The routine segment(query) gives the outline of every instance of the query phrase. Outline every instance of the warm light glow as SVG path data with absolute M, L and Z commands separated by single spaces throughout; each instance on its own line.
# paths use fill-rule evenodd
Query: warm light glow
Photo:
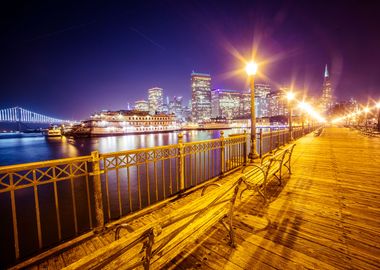
M 295 94 L 292 92 L 287 92 L 287 99 L 290 101 L 294 99 L 295 98 Z
M 371 110 L 367 107 L 365 107 L 364 110 L 365 113 L 367 113 Z
M 376 108 L 379 109 L 380 109 L 380 102 L 377 102 L 376 104 Z
M 256 74 L 258 69 L 258 67 L 257 63 L 256 63 L 252 61 L 248 63 L 247 62 L 246 68 L 246 72 L 248 76 L 252 76 Z
M 303 101 L 302 101 L 298 103 L 298 107 L 308 114 L 309 115 L 318 121 L 324 123 L 326 122 L 326 119 L 322 116 L 320 115 L 318 111 L 317 111 L 309 104 Z M 295 98 L 294 93 L 292 93 L 293 95 L 294 96 L 290 98 Z M 290 91 L 288 94 L 291 93 Z
M 299 108 L 305 111 L 307 111 L 310 107 L 311 106 L 307 103 L 303 101 L 301 101 L 301 103 L 300 101 L 298 105 L 299 107 Z

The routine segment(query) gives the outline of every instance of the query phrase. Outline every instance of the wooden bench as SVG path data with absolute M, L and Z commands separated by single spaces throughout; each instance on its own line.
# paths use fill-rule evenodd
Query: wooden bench
M 287 169 L 289 174 L 291 174 L 291 159 L 295 145 L 293 144 L 286 148 L 279 148 L 272 154 L 267 155 L 260 160 L 262 161 L 258 164 L 250 164 L 244 168 L 243 167 L 242 174 L 246 177 L 244 177 L 243 181 L 246 186 L 246 188 L 240 193 L 240 199 L 246 190 L 253 190 L 259 193 L 263 197 L 266 203 L 268 198 L 266 192 L 268 183 L 273 179 L 277 179 L 277 180 L 281 186 L 282 182 L 282 171 L 284 166 Z
M 229 233 L 231 246 L 234 246 L 234 233 L 232 227 L 234 206 L 239 188 L 244 178 L 243 174 L 237 178 L 222 185 L 216 183 L 212 183 L 205 186 L 202 191 L 202 196 L 183 207 L 149 225 L 140 228 L 120 238 L 119 239 L 120 230 L 130 227 L 126 224 L 121 224 L 116 228 L 115 241 L 91 254 L 70 265 L 66 269 L 115 269 L 120 267 L 124 269 L 144 268 L 145 269 L 160 269 L 179 254 L 187 245 L 202 237 L 212 226 L 221 221 Z M 211 191 L 205 194 L 205 189 L 212 185 L 218 186 Z M 225 218 L 228 218 L 228 223 L 225 222 Z
M 313 132 L 315 137 L 320 136 L 323 131 L 323 127 L 321 127 L 319 128 Z

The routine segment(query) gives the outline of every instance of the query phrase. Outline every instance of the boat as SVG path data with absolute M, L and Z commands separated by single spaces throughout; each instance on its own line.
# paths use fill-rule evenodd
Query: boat
M 62 136 L 62 132 L 60 127 L 54 126 L 51 127 L 50 126 L 45 134 L 45 136 L 50 137 L 60 137 Z
M 132 110 L 107 111 L 109 110 L 96 113 L 90 116 L 90 118 L 83 121 L 79 124 L 73 126 L 70 135 L 77 137 L 85 137 L 102 136 L 115 135 L 138 134 L 153 133 L 168 132 L 180 130 L 180 126 L 178 125 L 174 114 L 162 114 L 162 113 L 150 115 L 149 112 Z

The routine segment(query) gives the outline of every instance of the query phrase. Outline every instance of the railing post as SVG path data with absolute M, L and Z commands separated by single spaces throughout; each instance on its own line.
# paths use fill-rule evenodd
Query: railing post
M 178 164 L 179 168 L 179 177 L 180 177 L 179 181 L 180 187 L 179 186 L 181 192 L 185 190 L 185 160 L 184 149 L 183 138 L 183 134 L 179 132 L 178 137 L 179 156 Z
M 225 170 L 225 146 L 224 131 L 220 131 L 221 148 L 221 159 L 220 157 L 221 165 L 221 176 L 220 174 L 221 178 L 224 174 Z
M 268 152 L 272 153 L 273 149 L 273 138 L 272 127 L 270 127 L 270 151 Z
M 95 231 L 99 232 L 103 229 L 104 225 L 104 213 L 103 208 L 101 184 L 101 179 L 100 175 L 101 173 L 100 166 L 100 162 L 99 155 L 98 151 L 93 151 L 92 153 L 91 151 L 92 162 L 92 166 L 93 174 L 92 172 L 94 183 L 94 194 L 95 208 L 96 226 Z
M 246 166 L 247 164 L 247 145 L 248 147 L 247 142 L 247 134 L 246 130 L 243 131 L 244 135 L 243 151 L 243 156 L 244 156 L 243 158 L 244 164 L 242 165 Z
M 260 159 L 262 158 L 263 146 L 263 131 L 261 127 L 259 132 L 260 136 L 260 142 L 259 140 L 260 154 L 259 152 Z

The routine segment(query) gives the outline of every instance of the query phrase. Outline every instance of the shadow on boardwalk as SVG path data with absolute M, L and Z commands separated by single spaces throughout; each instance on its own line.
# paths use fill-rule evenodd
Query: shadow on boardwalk
M 247 191 L 237 205 L 234 225 L 237 247 L 232 249 L 228 244 L 228 236 L 223 225 L 219 224 L 204 234 L 203 238 L 190 245 L 165 268 L 170 269 L 344 269 L 380 269 L 380 194 L 378 181 L 380 180 L 380 139 L 363 136 L 357 132 L 342 128 L 326 128 L 319 138 L 309 135 L 298 140 L 293 157 L 293 175 L 285 177 L 282 186 L 278 186 L 276 181 L 271 182 L 268 190 L 271 196 L 269 205 L 264 203 L 260 195 Z M 66 251 L 56 255 L 30 268 L 37 269 L 59 269 L 113 241 L 113 231 L 110 230 Z M 146 215 L 129 223 L 131 231 L 153 221 L 192 200 L 193 196 L 200 196 L 199 192 L 186 197 L 159 210 Z
M 272 185 L 270 192 L 272 196 L 270 203 L 266 206 L 258 195 L 247 192 L 237 209 L 235 220 L 235 228 L 238 246 L 234 249 L 227 246 L 228 238 L 222 225 L 217 225 L 207 234 L 207 238 L 194 244 L 188 252 L 184 252 L 167 268 L 178 269 L 305 269 L 380 269 L 380 192 L 378 188 L 380 177 L 380 139 L 365 137 L 356 132 L 341 128 L 327 128 L 320 137 L 308 136 L 297 141 L 293 162 L 293 174 L 285 180 L 282 187 Z

